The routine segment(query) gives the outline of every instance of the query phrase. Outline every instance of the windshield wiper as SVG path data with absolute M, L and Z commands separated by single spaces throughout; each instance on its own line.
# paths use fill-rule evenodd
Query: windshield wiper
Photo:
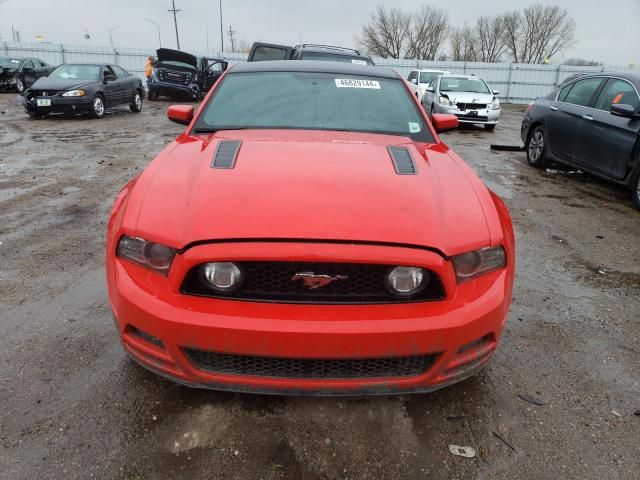
M 194 133 L 216 133 L 220 131 L 247 130 L 251 128 L 247 127 L 222 127 L 220 128 L 198 128 L 194 129 Z

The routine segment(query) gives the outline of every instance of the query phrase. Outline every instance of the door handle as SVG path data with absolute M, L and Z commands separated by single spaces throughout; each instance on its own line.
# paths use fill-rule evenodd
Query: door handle
M 556 111 L 559 109 L 555 106 L 550 106 L 550 110 L 555 111 Z
M 582 118 L 589 121 L 593 121 L 594 119 L 595 118 L 589 115 L 583 115 Z

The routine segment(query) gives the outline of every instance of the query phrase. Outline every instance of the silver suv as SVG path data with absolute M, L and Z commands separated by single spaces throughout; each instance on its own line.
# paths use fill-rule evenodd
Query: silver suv
M 497 97 L 499 91 L 491 90 L 484 80 L 474 75 L 468 75 L 446 74 L 433 79 L 427 88 L 422 100 L 422 104 L 426 112 L 430 117 L 434 113 L 440 113 L 455 114 L 458 118 L 460 123 L 481 124 L 488 130 L 493 130 L 499 122 L 501 109 L 500 103 Z
M 445 70 L 429 69 L 414 69 L 409 73 L 408 80 L 410 88 L 419 101 L 421 101 L 428 85 L 433 79 L 440 75 L 451 73 Z

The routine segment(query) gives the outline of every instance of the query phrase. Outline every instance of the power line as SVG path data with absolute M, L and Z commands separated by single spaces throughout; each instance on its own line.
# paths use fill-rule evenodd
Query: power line
M 180 50 L 180 46 L 178 29 L 177 18 L 176 14 L 181 11 L 180 9 L 176 9 L 175 6 L 175 0 L 172 0 L 172 9 L 167 10 L 173 14 L 175 29 L 176 35 L 177 49 Z
M 228 32 L 227 30 L 227 35 L 228 35 L 230 39 L 232 52 L 235 52 L 235 43 L 234 39 L 236 32 L 234 29 L 233 31 L 231 26 L 230 25 Z

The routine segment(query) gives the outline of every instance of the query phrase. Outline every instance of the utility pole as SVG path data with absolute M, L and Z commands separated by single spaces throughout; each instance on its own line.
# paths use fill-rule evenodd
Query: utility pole
M 221 49 L 221 53 L 224 52 L 224 41 L 223 26 L 222 5 L 222 0 L 219 0 L 220 26 L 220 33 Z
M 229 36 L 231 44 L 231 51 L 234 52 L 235 52 L 235 46 L 234 37 L 236 33 L 236 31 L 232 30 L 232 28 L 230 25 L 228 33 L 226 34 Z
M 181 11 L 180 9 L 176 9 L 175 6 L 175 0 L 172 0 L 172 9 L 168 10 L 171 13 L 173 13 L 175 29 L 176 35 L 177 49 L 180 50 L 179 35 L 178 31 L 177 18 L 176 14 Z
M 112 34 L 113 31 L 119 28 L 119 26 L 116 26 L 112 28 L 108 31 L 110 42 L 111 48 L 114 49 L 114 46 Z

